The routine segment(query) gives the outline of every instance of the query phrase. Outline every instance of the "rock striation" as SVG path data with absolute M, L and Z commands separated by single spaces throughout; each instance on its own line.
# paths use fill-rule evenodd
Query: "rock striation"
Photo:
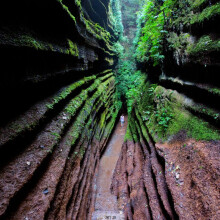
M 0 219 L 87 219 L 91 213 L 94 202 L 92 197 L 94 173 L 98 166 L 100 158 L 114 127 L 119 109 L 114 102 L 115 81 L 112 69 L 114 65 L 115 56 L 111 48 L 113 33 L 108 22 L 109 1 L 98 2 L 107 8 L 102 16 L 104 20 L 99 20 L 99 16 L 95 12 L 92 18 L 90 8 L 85 1 L 77 1 L 61 0 L 54 1 L 15 2 L 12 7 L 9 2 L 5 2 L 1 5 L 0 14 L 1 25 L 0 32 L 0 51 L 2 59 L 2 67 L 0 84 L 1 96 L 0 155 Z M 106 30 L 111 30 L 112 34 Z

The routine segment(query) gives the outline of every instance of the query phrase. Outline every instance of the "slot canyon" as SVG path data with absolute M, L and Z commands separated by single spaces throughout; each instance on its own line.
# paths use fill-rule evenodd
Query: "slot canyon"
M 0 132 L 0 220 L 106 220 L 220 220 L 220 83 L 218 75 L 220 68 L 220 2 L 215 0 L 39 0 L 4 1 L 0 7 L 0 47 L 1 63 L 0 86 L 1 101 Z

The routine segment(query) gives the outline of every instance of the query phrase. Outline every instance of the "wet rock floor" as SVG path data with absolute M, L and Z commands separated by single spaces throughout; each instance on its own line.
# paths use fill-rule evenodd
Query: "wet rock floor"
M 95 210 L 92 216 L 92 220 L 110 219 L 114 219 L 119 220 L 124 219 L 124 214 L 118 210 L 117 200 L 116 196 L 112 194 L 111 190 L 111 186 L 113 174 L 119 157 L 124 140 L 125 132 L 126 134 L 127 121 L 127 117 L 125 117 L 125 123 L 122 128 L 120 122 L 118 123 L 104 154 L 101 159 L 98 174 L 96 187 L 97 187 L 96 199 L 95 206 Z

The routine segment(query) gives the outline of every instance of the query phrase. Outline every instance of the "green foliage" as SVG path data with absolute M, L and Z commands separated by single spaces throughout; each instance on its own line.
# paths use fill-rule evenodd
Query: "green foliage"
M 206 8 L 200 13 L 194 15 L 190 21 L 191 25 L 192 24 L 199 22 L 200 23 L 204 21 L 204 20 L 208 20 L 212 17 L 216 15 L 219 15 L 220 13 L 220 3 L 218 3 L 216 4 Z
M 201 6 L 203 4 L 209 0 L 194 0 L 190 2 L 191 4 L 192 9 L 193 8 L 197 8 Z
M 197 56 L 202 54 L 200 53 L 203 53 L 215 51 L 219 51 L 220 49 L 220 40 L 214 41 L 209 37 L 211 36 L 202 36 L 196 44 L 192 44 L 187 47 L 187 52 L 191 55 Z
M 70 39 L 66 39 L 68 40 L 69 47 L 69 51 L 71 55 L 79 57 L 77 56 L 79 56 L 79 52 L 76 44 L 74 44 Z
M 113 48 L 119 59 L 118 64 L 115 71 L 116 83 L 116 88 L 115 99 L 118 106 L 122 106 L 122 100 L 126 102 L 129 113 L 133 105 L 133 104 L 137 102 L 139 98 L 140 86 L 144 80 L 143 74 L 139 71 L 136 71 L 136 63 L 134 57 L 133 59 L 134 49 L 135 49 L 132 44 L 132 36 L 128 35 L 123 37 L 123 26 L 121 16 L 121 10 L 123 11 L 124 21 L 126 24 L 126 28 L 130 29 L 130 26 L 134 26 L 136 19 L 136 10 L 139 4 L 134 0 L 128 0 L 124 2 L 122 8 L 118 0 L 111 0 L 112 7 L 117 24 L 118 22 L 118 27 L 120 27 L 120 36 L 117 42 L 114 43 Z
M 146 77 L 146 75 L 141 73 L 141 71 L 136 71 L 135 68 L 136 68 L 135 63 L 130 60 L 120 60 L 117 68 L 116 79 L 116 95 L 118 100 L 125 99 L 127 104 L 128 112 L 132 112 L 131 111 L 133 105 L 138 103 L 140 99 L 141 90 L 142 86 L 145 81 Z
M 158 141 L 161 140 L 167 140 L 170 136 L 175 135 L 181 131 L 186 131 L 189 138 L 193 138 L 197 140 L 220 140 L 220 135 L 218 131 L 211 127 L 210 127 L 208 123 L 197 117 L 192 115 L 192 114 L 184 109 L 182 105 L 175 103 L 166 97 L 164 93 L 164 89 L 162 87 L 155 85 L 146 85 L 143 91 L 145 94 L 142 98 L 138 107 L 138 109 L 141 114 L 142 119 L 145 123 L 154 139 Z M 218 119 L 219 115 L 215 114 L 216 120 Z M 208 110 L 204 109 L 205 113 Z
M 185 49 L 189 43 L 188 38 L 191 36 L 187 33 L 182 33 L 179 35 L 176 34 L 178 33 L 172 32 L 170 34 L 169 32 L 169 37 L 167 38 L 167 42 L 168 41 L 170 45 L 169 46 L 177 50 L 185 50 Z
M 131 112 L 132 108 L 133 107 L 139 104 L 141 99 L 142 93 L 142 89 L 146 81 L 146 75 L 144 74 L 140 71 L 136 71 L 130 78 L 130 83 L 129 88 L 126 94 L 127 102 L 128 113 L 129 112 Z
M 210 92 L 214 94 L 220 95 L 220 89 L 218 88 L 213 88 L 209 89 L 209 93 Z
M 112 25 L 113 25 L 113 29 L 115 34 L 119 39 L 120 41 L 123 36 L 123 33 L 124 29 L 122 23 L 121 5 L 121 1 L 117 0 L 110 0 L 109 14 L 109 18 Z
M 134 72 L 134 68 L 133 63 L 130 62 L 126 60 L 127 61 L 119 61 L 119 64 L 117 68 L 116 80 L 117 92 L 119 95 L 119 100 L 122 97 L 126 97 L 126 94 L 130 88 L 131 84 L 132 84 L 133 80 L 131 79 L 133 74 L 132 73 Z
M 195 23 L 201 23 L 212 18 L 213 17 L 220 14 L 220 2 L 213 5 L 206 7 L 203 10 L 199 8 L 205 4 L 209 5 L 206 0 L 198 0 L 194 1 L 190 0 L 165 0 L 161 1 L 151 0 L 145 0 L 143 8 L 138 14 L 137 24 L 138 28 L 137 34 L 136 38 L 134 42 L 137 46 L 136 53 L 136 57 L 138 61 L 142 62 L 151 61 L 153 64 L 155 66 L 162 63 L 164 58 L 164 49 L 166 38 L 170 44 L 170 46 L 178 50 L 182 50 L 181 54 L 187 48 L 187 52 L 191 54 L 195 54 L 198 52 L 212 50 L 219 50 L 219 41 L 215 41 L 211 42 L 211 39 L 208 39 L 208 36 L 203 36 L 207 38 L 202 38 L 200 42 L 195 46 L 189 42 L 189 35 L 186 33 L 182 33 L 179 35 L 173 32 L 169 33 L 167 31 L 169 27 L 175 26 L 178 28 L 181 23 L 185 25 L 191 25 Z M 203 42 L 206 41 L 206 44 L 202 45 Z
M 219 50 L 219 41 L 214 41 L 208 36 L 204 36 L 199 39 L 197 43 L 192 43 L 193 38 L 187 33 L 166 32 L 172 27 L 177 24 L 192 24 L 195 17 L 197 22 L 202 22 L 206 19 L 210 19 L 214 15 L 219 13 L 217 4 L 203 9 L 206 5 L 207 1 L 203 0 L 198 0 L 194 1 L 188 0 L 163 0 L 159 1 L 153 0 L 145 0 L 142 8 L 137 17 L 137 30 L 136 37 L 133 42 L 136 47 L 135 57 L 131 54 L 135 51 L 129 46 L 130 53 L 127 52 L 126 43 L 130 46 L 129 42 L 119 42 L 122 44 L 116 44 L 117 52 L 119 59 L 116 76 L 116 82 L 117 86 L 116 93 L 119 99 L 126 98 L 129 116 L 128 122 L 128 128 L 125 139 L 128 140 L 137 140 L 138 128 L 132 115 L 135 109 L 136 115 L 140 113 L 140 118 L 138 118 L 142 131 L 146 125 L 155 140 L 167 140 L 171 135 L 175 135 L 179 132 L 183 130 L 187 132 L 188 136 L 198 140 L 216 140 L 220 139 L 219 133 L 206 122 L 197 117 L 192 115 L 182 104 L 171 101 L 170 96 L 164 93 L 165 88 L 146 82 L 146 77 L 139 71 L 137 71 L 134 58 L 141 62 L 150 62 L 155 66 L 163 63 L 164 55 L 164 47 L 168 44 L 170 49 L 171 48 L 181 53 L 187 53 L 191 55 L 200 55 L 204 53 Z M 218 120 L 219 115 L 204 109 L 204 113 Z M 142 125 L 140 121 L 144 121 Z
M 169 123 L 173 117 L 172 113 L 171 112 L 170 108 L 163 107 L 159 109 L 157 109 L 155 117 L 156 115 L 158 123 L 161 127 L 161 131 L 164 132 L 165 132 L 169 125 Z
M 195 0 L 197 1 L 191 0 L 186 0 L 184 6 L 184 3 L 180 4 L 181 0 L 177 5 L 178 7 L 173 8 L 173 14 L 175 14 L 175 16 L 173 16 L 174 19 L 172 23 L 177 26 L 181 25 L 179 24 L 181 23 L 188 26 L 192 25 L 196 23 L 202 23 L 206 20 L 209 20 L 215 16 L 220 14 L 220 3 L 217 3 L 213 5 L 210 5 L 208 0 Z
M 60 134 L 59 134 L 55 132 L 51 132 L 51 135 L 53 135 L 57 141 L 58 140 L 60 139 Z
M 166 29 L 165 27 L 169 20 L 169 15 L 170 17 L 172 10 L 173 5 L 174 7 L 175 1 L 173 0 L 165 0 L 161 5 L 158 1 L 152 0 L 146 0 L 143 8 L 141 12 L 139 12 L 138 19 L 138 27 L 141 28 L 138 35 L 136 41 L 137 44 L 136 55 L 138 61 L 147 61 L 152 60 L 154 65 L 155 66 L 159 64 L 163 61 L 164 57 L 163 52 L 163 42 L 167 33 Z
M 163 92 L 159 90 L 161 89 L 155 84 L 151 85 L 147 85 L 145 89 L 145 96 L 147 97 L 143 97 L 140 103 L 140 109 L 142 113 L 143 111 L 142 117 L 143 121 L 145 121 L 148 125 L 155 124 L 156 124 L 156 126 L 155 130 L 161 134 L 163 136 L 164 136 L 168 128 L 171 121 L 172 121 L 173 117 L 172 109 L 168 102 L 163 95 Z
M 122 58 L 122 57 L 124 53 L 124 48 L 120 42 L 121 41 L 118 41 L 114 43 L 113 46 L 113 50 L 119 58 L 119 59 Z

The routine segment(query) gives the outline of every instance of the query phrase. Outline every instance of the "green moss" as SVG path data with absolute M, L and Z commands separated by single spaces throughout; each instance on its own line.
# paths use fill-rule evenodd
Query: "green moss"
M 109 100 L 106 105 L 103 101 L 102 97 L 100 97 L 99 100 L 96 105 L 97 105 L 94 109 L 97 113 L 104 105 L 105 110 L 103 111 L 99 120 L 97 123 L 97 126 L 94 137 L 95 135 L 96 140 L 101 141 L 101 137 L 102 139 L 103 135 L 105 135 L 109 136 L 111 131 L 112 131 L 112 127 L 111 126 L 107 128 L 111 128 L 109 129 L 111 130 L 107 129 L 106 131 L 107 126 L 108 126 L 107 122 L 109 118 L 107 118 L 107 115 L 109 115 L 111 110 L 110 106 L 115 107 L 114 104 L 113 102 L 112 104 L 112 99 L 109 99 Z M 114 120 L 111 122 L 115 123 L 115 120 L 114 113 L 111 113 L 111 117 L 110 118 Z
M 103 81 L 107 79 L 111 76 L 113 76 L 113 75 L 112 71 L 111 73 L 107 74 L 101 78 L 101 81 Z
M 32 47 L 33 47 L 37 50 L 46 50 L 47 48 L 45 44 L 45 43 L 38 41 L 32 37 L 28 35 L 23 35 L 21 39 L 21 42 L 24 42 L 27 46 Z
M 187 131 L 188 137 L 191 137 L 197 140 L 220 140 L 220 133 L 216 130 L 210 127 L 208 123 L 194 116 L 187 112 L 185 112 L 181 110 L 176 109 L 175 112 L 175 118 L 169 127 L 167 131 L 167 135 L 174 135 L 178 133 L 179 131 L 183 130 Z
M 73 16 L 71 12 L 69 10 L 67 6 L 62 3 L 62 0 L 57 0 L 61 5 L 64 11 L 65 10 L 67 12 L 70 17 L 74 22 L 75 23 L 76 23 L 76 19 L 75 16 Z
M 105 123 L 106 115 L 106 111 L 104 111 L 101 116 L 100 123 L 100 128 L 103 128 Z
M 147 95 L 149 96 L 148 100 L 148 104 L 144 109 L 143 107 L 142 116 L 143 120 L 148 124 L 148 126 L 153 128 L 153 130 L 162 136 L 165 134 L 168 127 L 173 118 L 172 109 L 172 108 L 169 101 L 168 101 L 164 95 L 164 91 L 163 87 L 159 86 L 155 87 L 155 85 L 154 84 L 152 88 L 151 86 L 148 90 L 150 93 Z
M 220 95 L 220 89 L 218 88 L 212 88 L 208 90 L 210 92 L 214 94 Z
M 158 123 L 154 116 L 152 116 L 151 121 L 145 124 L 148 128 L 150 133 L 153 137 L 155 141 L 166 141 L 170 138 L 169 137 L 177 134 L 181 131 L 186 131 L 188 136 L 188 138 L 193 138 L 197 140 L 220 140 L 220 135 L 219 131 L 218 131 L 213 128 L 209 126 L 208 122 L 206 122 L 201 119 L 200 119 L 186 111 L 182 109 L 176 108 L 173 112 L 173 118 L 166 129 L 165 132 L 162 132 Z
M 82 158 L 83 158 L 84 155 L 86 151 L 85 152 L 85 147 L 81 147 L 79 151 L 81 159 Z
M 118 111 L 117 107 L 113 106 L 115 107 L 115 110 L 112 114 L 111 120 L 107 125 L 104 132 L 103 136 L 104 138 L 109 137 L 115 125 L 117 117 L 118 117 L 119 109 Z
M 126 133 L 125 137 L 125 141 L 131 141 L 138 142 L 138 132 L 135 124 L 135 120 L 133 116 L 132 117 L 131 113 L 129 113 L 128 118 L 128 124 Z
M 98 97 L 98 94 L 103 93 L 103 91 L 107 91 L 105 90 L 101 90 L 100 87 L 102 86 L 105 88 L 109 83 L 111 79 L 108 80 L 102 84 L 100 84 L 100 79 L 97 79 L 90 87 L 80 93 L 80 95 L 71 100 L 69 104 L 66 106 L 64 110 L 66 114 L 67 113 L 71 116 L 75 115 L 75 114 L 79 108 L 88 97 L 88 94 L 96 89 L 97 89 L 97 92 L 95 93 Z M 91 76 L 93 77 L 88 77 L 78 82 L 73 84 L 69 87 L 63 91 L 62 90 L 61 94 L 54 98 L 54 102 L 51 104 L 46 106 L 49 108 L 51 108 L 57 103 L 61 100 L 66 98 L 71 92 L 79 86 L 88 81 L 95 78 L 95 76 Z M 105 103 L 105 98 L 103 98 L 104 96 L 102 98 L 103 103 Z M 88 110 L 87 108 L 86 111 Z
M 45 105 L 48 107 L 46 108 L 52 109 L 54 106 L 56 104 L 61 100 L 65 99 L 68 95 L 72 93 L 75 89 L 92 80 L 96 79 L 96 76 L 92 76 L 90 77 L 86 77 L 83 79 L 79 81 L 72 84 L 66 88 L 59 94 L 53 98 L 53 102 L 49 104 Z
M 185 50 L 186 46 L 189 44 L 189 40 L 188 40 L 190 36 L 188 33 L 182 33 L 179 35 L 175 34 L 177 33 L 172 32 L 170 33 L 169 34 L 169 38 L 168 36 L 167 40 L 170 44 L 170 48 L 171 47 L 177 50 Z
M 139 138 L 138 140 L 138 134 L 135 123 L 136 122 L 130 124 L 130 132 L 131 130 L 133 140 L 135 143 L 138 142 Z
M 110 37 L 111 37 L 110 33 L 103 28 L 97 23 L 92 22 L 92 21 L 85 18 L 83 10 L 81 4 L 81 0 L 75 0 L 75 3 L 79 9 L 80 14 L 80 18 L 83 23 L 84 21 L 84 23 L 86 27 L 87 31 L 94 35 L 96 38 L 101 40 L 101 39 L 105 41 L 107 47 L 111 48 L 110 43 Z
M 60 134 L 56 133 L 57 132 L 53 132 L 50 134 L 54 136 L 56 140 L 59 140 L 61 138 Z
M 197 140 L 216 140 L 220 139 L 220 133 L 215 128 L 211 127 L 208 123 L 197 117 L 192 115 L 191 113 L 184 109 L 184 106 L 176 100 L 176 101 L 171 97 L 166 96 L 170 94 L 165 92 L 164 88 L 159 86 L 151 88 L 146 86 L 146 90 L 148 91 L 148 95 L 144 96 L 141 101 L 142 105 L 138 106 L 138 111 L 140 112 L 140 116 L 136 113 L 138 120 L 143 131 L 145 126 L 148 128 L 150 134 L 151 134 L 155 141 L 168 141 L 169 137 L 176 134 L 182 130 L 186 131 L 189 137 L 191 137 Z M 202 112 L 208 115 L 211 115 L 214 119 L 218 120 L 219 115 L 216 114 L 216 112 L 206 108 L 198 109 L 196 111 Z M 144 136 L 147 137 L 146 133 Z M 140 122 L 143 121 L 143 124 Z
M 137 118 L 140 125 L 141 131 L 146 140 L 149 142 L 150 139 L 148 133 L 147 134 L 147 129 L 143 122 L 142 118 L 141 118 L 139 113 L 137 109 L 135 109 L 135 113 Z
M 140 126 L 145 127 L 145 126 L 148 128 L 149 132 L 154 138 L 156 140 L 166 138 L 166 132 L 168 127 L 170 123 L 173 119 L 172 109 L 170 105 L 170 102 L 165 98 L 164 94 L 163 87 L 162 87 L 155 85 L 151 85 L 153 86 L 146 85 L 144 91 L 145 95 L 142 98 L 138 107 L 138 110 L 140 113 L 141 120 L 139 118 L 139 122 L 140 121 L 143 120 L 143 124 Z M 147 138 L 147 135 L 145 135 L 145 138 Z
M 65 109 L 65 111 L 69 113 L 71 116 L 75 115 L 75 114 L 77 110 L 82 104 L 84 100 L 88 97 L 88 95 L 86 91 L 84 91 L 80 94 L 81 95 L 77 97 L 71 101 Z
M 219 114 L 217 111 L 206 107 L 207 106 L 199 105 L 196 105 L 189 107 L 196 112 L 198 112 L 206 115 L 211 117 L 216 120 L 219 120 L 220 119 Z
M 12 32 L 8 30 L 4 30 L 4 32 L 1 32 L 1 38 L 2 36 L 1 42 L 6 45 L 9 45 L 19 47 L 25 47 L 37 50 L 46 51 L 57 52 L 55 53 L 69 54 L 74 56 L 78 56 L 79 52 L 76 44 L 75 44 L 69 39 L 67 39 L 67 45 L 66 47 L 60 46 L 62 45 L 53 44 L 43 40 L 41 40 L 36 36 L 32 33 Z
M 90 77 L 86 77 L 83 79 L 73 84 L 72 84 L 66 88 L 58 94 L 44 102 L 42 103 L 49 103 L 45 105 L 48 108 L 43 110 L 40 115 L 37 115 L 33 117 L 28 117 L 28 121 L 27 119 L 28 111 L 22 116 L 20 117 L 12 123 L 9 125 L 10 132 L 8 132 L 10 139 L 11 139 L 17 136 L 23 132 L 34 129 L 38 124 L 40 119 L 46 115 L 49 110 L 49 109 L 53 109 L 57 103 L 64 99 L 70 94 L 77 88 L 84 84 L 93 80 L 96 79 L 96 76 L 92 76 Z M 78 109 L 88 96 L 86 92 L 82 92 L 81 94 L 74 99 L 68 104 L 64 110 L 66 114 L 67 113 L 71 116 L 75 114 L 77 109 Z M 100 83 L 96 82 L 91 89 L 91 87 L 88 88 L 89 91 L 92 91 L 92 89 L 96 89 L 99 84 Z M 34 107 L 34 111 L 38 109 L 37 107 Z
M 220 41 L 213 41 L 209 36 L 205 35 L 206 36 L 202 36 L 196 44 L 192 44 L 187 47 L 187 53 L 194 56 L 198 56 L 202 54 L 200 53 L 205 53 L 215 51 L 219 51 L 220 49 Z
M 68 40 L 69 49 L 69 53 L 74 56 L 78 56 L 77 57 L 79 56 L 79 52 L 76 44 L 74 44 L 70 39 L 66 39 Z
M 72 140 L 71 144 L 74 145 L 77 139 L 79 138 L 83 128 L 85 127 L 86 123 L 85 121 L 91 113 L 93 109 L 93 112 L 96 108 L 97 112 L 99 108 L 100 107 L 102 106 L 104 102 L 101 101 L 103 101 L 102 98 L 106 92 L 106 90 L 102 90 L 99 88 L 103 86 L 105 88 L 109 86 L 112 83 L 113 79 L 114 78 L 111 78 L 107 80 L 100 85 L 99 86 L 100 80 L 97 79 L 93 85 L 88 89 L 85 91 L 88 92 L 92 87 L 92 89 L 96 89 L 96 91 L 91 98 L 87 99 L 85 100 L 87 100 L 85 104 L 81 110 L 79 115 L 78 115 L 77 119 L 74 123 L 74 124 L 71 135 L 72 136 Z M 101 98 L 99 99 L 102 104 L 97 108 L 94 107 L 96 106 L 94 105 L 98 98 Z
M 109 137 L 112 131 L 112 130 L 114 127 L 118 113 L 117 109 L 115 112 L 116 113 L 112 115 L 112 118 L 109 123 L 108 122 L 103 132 L 103 135 L 102 136 L 104 139 Z
M 24 129 L 24 124 L 22 123 L 16 122 L 16 121 L 13 123 L 12 124 L 10 127 L 10 130 L 11 128 L 14 132 L 19 133 Z M 29 123 L 27 128 L 26 126 L 26 130 L 27 129 L 30 127 Z M 25 125 L 27 125 L 26 123 Z
M 105 60 L 110 64 L 108 65 L 113 65 L 114 63 L 114 62 L 113 58 L 107 58 L 106 56 Z
M 142 141 L 142 134 L 141 127 L 139 125 L 137 120 L 135 120 L 135 124 L 137 132 L 139 137 L 139 141 Z
M 124 141 L 132 141 L 133 139 L 133 137 L 130 129 L 129 122 L 128 124 L 125 136 Z
M 41 41 L 32 36 L 27 34 L 26 35 L 22 34 L 24 35 L 17 34 L 19 35 L 14 35 L 13 38 L 14 36 L 13 40 L 16 45 L 21 46 L 33 48 L 37 50 L 47 50 L 56 51 L 52 45 L 46 42 Z

